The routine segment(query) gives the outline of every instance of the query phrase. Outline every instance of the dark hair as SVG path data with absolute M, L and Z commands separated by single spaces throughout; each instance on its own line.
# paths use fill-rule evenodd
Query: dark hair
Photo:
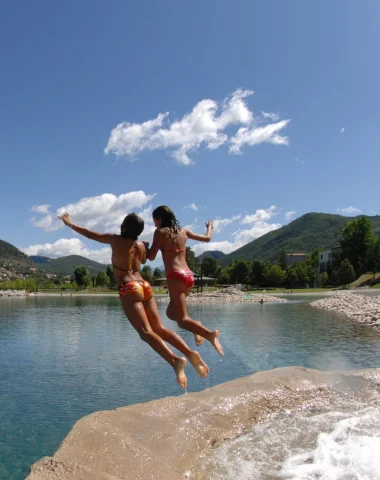
M 144 229 L 144 223 L 143 219 L 136 214 L 132 213 L 125 217 L 121 225 L 121 236 L 133 240 L 137 240 L 139 235 L 141 234 Z
M 164 205 L 158 207 L 152 212 L 152 216 L 157 219 L 161 221 L 160 228 L 167 228 L 173 232 L 177 233 L 181 230 L 181 226 L 176 218 L 174 212 L 168 207 Z

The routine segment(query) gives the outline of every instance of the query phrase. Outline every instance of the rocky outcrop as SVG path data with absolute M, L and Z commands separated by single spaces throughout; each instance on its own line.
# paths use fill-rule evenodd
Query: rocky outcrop
M 0 298 L 3 297 L 25 297 L 30 295 L 29 293 L 24 290 L 0 290 Z
M 346 408 L 356 401 L 369 402 L 379 398 L 380 369 L 342 373 L 334 372 L 323 372 L 297 367 L 289 367 L 260 373 L 213 387 L 202 392 L 167 398 L 108 411 L 94 413 L 78 421 L 53 457 L 45 457 L 32 466 L 27 480 L 125 480 L 177 480 L 190 478 L 186 472 L 196 472 L 202 465 L 202 457 L 226 440 L 234 438 L 246 432 L 259 421 L 276 412 L 304 409 L 319 411 L 337 406 Z
M 355 322 L 368 325 L 375 328 L 380 332 L 380 296 L 369 296 L 347 292 L 340 292 L 332 296 L 311 302 L 311 306 L 341 313 L 355 320 Z
M 229 287 L 214 291 L 207 291 L 200 293 L 191 293 L 187 298 L 187 303 L 207 303 L 220 302 L 234 303 L 239 302 L 260 303 L 283 302 L 287 302 L 286 299 L 276 297 L 264 294 L 256 294 L 246 295 L 248 294 L 234 287 Z

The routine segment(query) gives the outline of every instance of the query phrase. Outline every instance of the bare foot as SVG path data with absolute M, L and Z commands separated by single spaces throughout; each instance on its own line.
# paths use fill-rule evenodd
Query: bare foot
M 204 342 L 204 338 L 202 336 L 195 334 L 194 333 L 195 342 L 197 346 L 199 346 Z
M 224 353 L 221 345 L 219 341 L 219 337 L 220 335 L 218 330 L 214 330 L 211 335 L 211 337 L 209 340 L 214 347 L 220 355 L 224 355 Z
M 179 357 L 175 362 L 173 366 L 174 369 L 176 373 L 177 379 L 178 384 L 182 387 L 180 388 L 186 389 L 187 387 L 187 378 L 184 370 L 187 363 L 186 359 L 182 357 Z
M 199 375 L 201 378 L 205 378 L 208 374 L 209 372 L 209 368 L 203 360 L 200 355 L 197 351 L 192 351 L 188 358 L 190 362 L 196 370 Z

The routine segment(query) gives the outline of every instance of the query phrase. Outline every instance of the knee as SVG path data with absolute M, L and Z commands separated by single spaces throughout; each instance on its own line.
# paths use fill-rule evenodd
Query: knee
M 139 329 L 138 332 L 139 335 L 142 341 L 143 340 L 145 342 L 149 342 L 149 341 L 151 334 L 152 333 L 147 330 L 143 329 Z
M 182 317 L 181 319 L 177 320 L 177 322 L 179 326 L 179 327 L 184 328 L 185 328 L 187 323 L 190 318 L 188 317 Z

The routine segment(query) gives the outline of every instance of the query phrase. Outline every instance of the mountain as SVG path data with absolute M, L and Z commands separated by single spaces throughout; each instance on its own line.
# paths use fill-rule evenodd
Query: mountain
M 35 255 L 37 256 L 29 256 L 30 259 L 37 265 L 41 265 L 46 263 L 51 260 L 49 257 L 39 256 Z
M 210 256 L 217 260 L 221 259 L 221 258 L 226 255 L 223 252 L 219 251 L 215 250 L 217 251 L 206 251 L 204 252 L 200 255 L 196 257 L 196 259 L 199 263 L 200 262 L 206 257 L 210 257 Z
M 48 261 L 39 264 L 39 268 L 51 273 L 66 275 L 72 275 L 74 271 L 77 266 L 83 266 L 87 267 L 91 275 L 95 275 L 102 271 L 106 271 L 108 265 L 105 265 L 78 255 L 71 255 L 69 256 L 62 257 L 55 259 L 49 259 Z
M 341 233 L 347 223 L 359 217 L 345 217 L 340 215 L 319 213 L 309 213 L 298 218 L 287 225 L 274 231 L 270 232 L 247 244 L 231 253 L 224 256 L 217 262 L 223 265 L 227 265 L 236 260 L 246 260 L 259 259 L 272 262 L 276 260 L 282 248 L 288 253 L 295 253 L 300 252 L 309 253 L 315 248 L 327 248 L 338 242 L 339 242 Z M 367 218 L 371 221 L 375 235 L 380 236 L 380 216 L 372 216 Z
M 13 271 L 24 270 L 28 270 L 31 268 L 36 268 L 35 263 L 26 255 L 17 248 L 11 244 L 5 241 L 0 240 L 0 266 L 8 269 Z

